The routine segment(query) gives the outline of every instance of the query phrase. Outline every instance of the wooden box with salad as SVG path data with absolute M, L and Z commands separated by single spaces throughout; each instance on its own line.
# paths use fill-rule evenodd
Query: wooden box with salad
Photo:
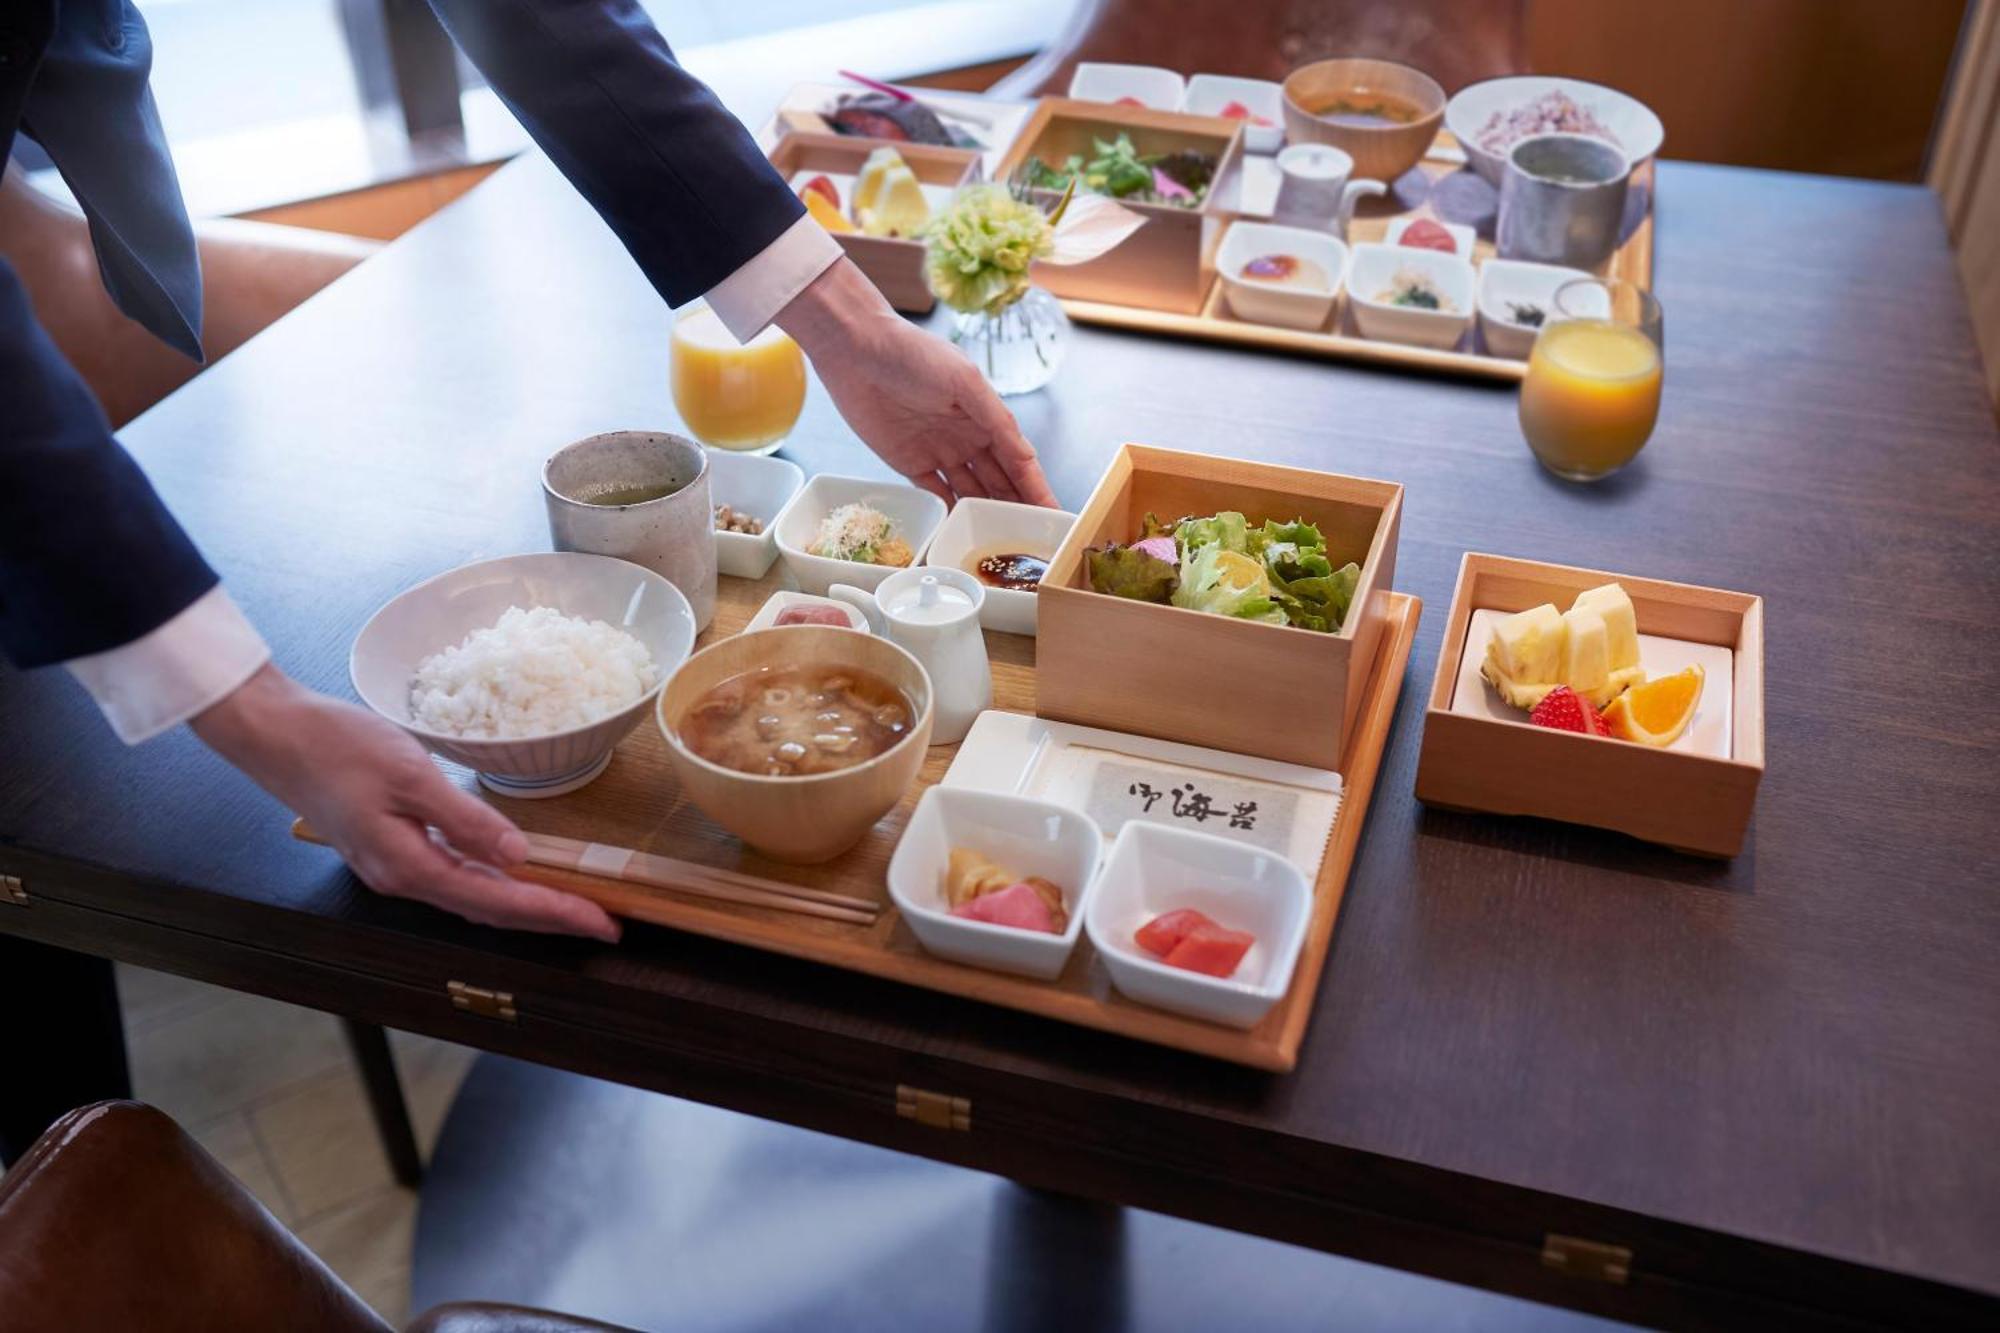
M 1420 800 L 1443 807 L 1542 817 L 1610 829 L 1698 854 L 1727 857 L 1741 850 L 1764 767 L 1762 601 L 1756 595 L 1471 552 L 1463 557 L 1425 718 L 1415 789 Z
M 770 149 L 769 159 L 818 221 L 899 312 L 927 314 L 936 302 L 924 275 L 925 248 L 918 232 L 949 203 L 957 188 L 981 179 L 981 154 L 972 149 L 791 130 Z
M 1073 266 L 1037 265 L 1035 279 L 1058 297 L 1141 306 L 1189 314 L 1198 311 L 1213 279 L 1215 250 L 1240 189 L 1243 122 L 1234 119 L 1156 111 L 1140 107 L 1047 98 L 1040 102 L 1005 157 L 997 176 L 1028 191 L 1046 207 L 1057 201 L 1074 176 L 1078 190 L 1107 195 L 1146 218 L 1145 224 L 1131 237 L 1098 259 Z
M 1127 444 L 1120 450 L 1051 564 L 1039 592 L 1038 715 L 1325 769 L 1336 769 L 1368 685 L 1393 582 L 1403 488 L 1398 484 Z

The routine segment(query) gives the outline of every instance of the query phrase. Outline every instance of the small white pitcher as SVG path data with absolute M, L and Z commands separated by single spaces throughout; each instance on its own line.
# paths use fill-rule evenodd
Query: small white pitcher
M 885 579 L 872 594 L 852 585 L 835 583 L 827 595 L 861 609 L 873 632 L 890 640 L 916 657 L 931 678 L 934 708 L 931 744 L 955 743 L 965 737 L 979 713 L 992 706 L 992 678 L 979 621 L 985 591 L 972 575 L 956 569 L 922 567 L 899 571 Z
M 1288 146 L 1276 155 L 1275 162 L 1282 176 L 1271 220 L 1276 223 L 1328 231 L 1345 241 L 1349 223 L 1360 197 L 1386 195 L 1387 187 L 1383 182 L 1366 179 L 1349 180 L 1355 162 L 1347 152 L 1327 144 L 1305 143 Z

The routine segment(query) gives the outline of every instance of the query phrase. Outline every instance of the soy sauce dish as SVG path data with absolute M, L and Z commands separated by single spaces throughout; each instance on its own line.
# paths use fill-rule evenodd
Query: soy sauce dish
M 1037 585 L 1077 518 L 1073 513 L 1013 502 L 982 498 L 968 498 L 959 500 L 930 544 L 926 566 L 961 570 L 979 579 L 986 588 L 979 619 L 983 628 L 998 632 L 1032 635 L 1036 633 Z

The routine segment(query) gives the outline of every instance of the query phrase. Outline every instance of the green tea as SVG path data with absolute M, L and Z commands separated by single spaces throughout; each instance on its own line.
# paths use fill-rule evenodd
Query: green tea
M 678 484 L 672 482 L 608 488 L 599 492 L 580 497 L 584 502 L 594 505 L 610 507 L 634 505 L 664 498 L 681 489 Z

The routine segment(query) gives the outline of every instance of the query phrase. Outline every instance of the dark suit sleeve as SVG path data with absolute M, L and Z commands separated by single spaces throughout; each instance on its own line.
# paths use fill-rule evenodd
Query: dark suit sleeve
M 803 207 L 739 123 L 706 87 L 679 67 L 665 41 L 634 0 L 430 0 L 441 21 L 544 151 L 614 230 L 656 289 L 673 306 L 698 297 L 754 257 L 802 215 Z
M 172 618 L 218 582 L 213 572 L 163 505 L 140 469 L 113 437 L 90 391 L 36 321 L 25 292 L 10 264 L 0 258 L 0 650 L 19 666 L 32 667 L 104 651 L 139 638 Z

